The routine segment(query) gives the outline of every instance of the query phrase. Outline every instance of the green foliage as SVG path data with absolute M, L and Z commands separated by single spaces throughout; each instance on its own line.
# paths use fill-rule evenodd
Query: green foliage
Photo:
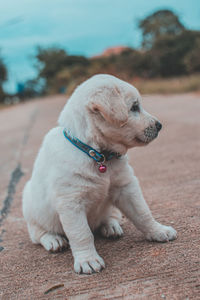
M 194 47 L 191 47 L 191 48 L 187 53 L 184 58 L 184 61 L 186 69 L 188 73 L 200 72 L 200 34 L 198 31 L 196 34 L 197 36 L 193 44 L 194 44 Z
M 0 84 L 2 84 L 5 80 L 6 82 L 7 76 L 7 70 L 5 65 L 2 59 L 0 57 Z
M 63 65 L 66 59 L 67 54 L 64 50 L 55 48 L 48 48 L 46 49 L 39 47 L 37 49 L 36 59 L 37 59 L 38 76 L 42 78 L 48 79 L 54 77 L 57 72 L 63 68 Z
M 4 98 L 5 94 L 3 90 L 2 86 L 0 86 L 0 103 L 4 101 Z
M 21 95 L 20 96 L 19 94 L 20 98 L 24 99 L 28 98 L 32 98 L 46 94 L 45 93 L 45 85 L 44 80 L 35 78 L 37 79 L 35 79 L 27 80 L 24 85 L 24 89 Z
M 131 78 L 136 76 L 145 78 L 152 77 L 154 74 L 153 66 L 154 59 L 149 52 L 145 52 L 137 50 L 131 49 L 128 50 L 123 52 L 119 55 L 115 57 L 116 63 L 116 70 L 119 74 L 123 73 L 123 77 L 127 77 L 127 81 Z
M 81 56 L 68 55 L 66 51 L 62 49 L 54 47 L 50 48 L 44 48 L 38 47 L 36 56 L 37 62 L 38 76 L 37 80 L 43 79 L 45 83 L 39 93 L 46 93 L 50 94 L 54 93 L 63 92 L 66 88 L 68 93 L 71 93 L 78 84 L 95 74 L 102 73 L 111 74 L 131 82 L 135 79 L 140 78 L 146 79 L 151 78 L 170 77 L 191 74 L 195 72 L 200 72 L 200 31 L 196 31 L 186 30 L 176 14 L 169 10 L 159 10 L 139 22 L 139 28 L 141 29 L 143 40 L 141 49 L 136 49 L 128 48 L 118 55 L 104 56 L 87 59 L 89 58 Z M 26 88 L 26 92 L 34 95 L 37 85 L 36 83 L 29 82 L 29 88 Z
M 52 47 L 54 48 L 44 48 L 38 47 L 36 57 L 37 61 L 38 77 L 39 78 L 45 79 L 46 83 L 46 92 L 51 92 L 52 88 L 56 83 L 54 83 L 55 79 L 56 76 L 57 78 L 57 74 L 63 70 L 67 69 L 69 70 L 78 69 L 82 67 L 87 67 L 89 64 L 89 60 L 86 58 L 82 56 L 72 56 L 67 54 L 65 50 L 58 48 Z M 66 80 L 64 83 L 67 84 Z
M 3 102 L 4 100 L 5 94 L 3 90 L 3 82 L 7 80 L 7 70 L 4 62 L 2 58 L 0 58 L 0 102 Z
M 196 41 L 200 36 L 200 32 L 188 31 L 186 30 L 177 36 L 169 35 L 162 36 L 157 39 L 148 54 L 153 58 L 155 58 L 153 68 L 154 72 L 154 76 L 169 77 L 179 75 L 183 75 L 189 73 L 190 71 L 189 67 L 186 64 L 185 58 L 189 53 L 195 49 Z M 188 56 L 188 65 L 191 61 Z
M 186 91 L 196 90 L 199 89 L 199 74 L 193 76 L 194 73 L 200 73 L 200 31 L 187 30 L 181 22 L 176 14 L 169 10 L 158 10 L 140 21 L 138 25 L 142 33 L 142 40 L 141 49 L 128 48 L 119 54 L 89 58 L 83 56 L 69 55 L 64 49 L 56 47 L 46 47 L 48 48 L 37 47 L 36 60 L 37 77 L 24 83 L 24 89 L 16 95 L 23 99 L 48 94 L 62 93 L 66 91 L 70 94 L 78 84 L 95 74 L 102 73 L 111 74 L 130 82 L 136 82 L 141 83 L 141 88 L 143 92 L 147 86 L 147 90 L 164 92 L 168 90 L 170 85 L 174 92 L 181 90 L 181 86 L 183 83 Z M 3 84 L 7 79 L 7 68 L 2 58 L 0 56 L 0 102 L 4 102 L 5 94 L 3 90 Z M 174 79 L 174 76 L 180 76 L 183 80 Z M 149 88 L 146 83 L 149 82 Z
M 142 30 L 143 40 L 142 44 L 145 49 L 150 49 L 156 41 L 156 40 L 165 35 L 169 35 L 176 36 L 183 32 L 185 28 L 178 18 L 172 11 L 168 10 L 160 10 L 148 16 L 144 19 L 139 22 L 139 28 Z

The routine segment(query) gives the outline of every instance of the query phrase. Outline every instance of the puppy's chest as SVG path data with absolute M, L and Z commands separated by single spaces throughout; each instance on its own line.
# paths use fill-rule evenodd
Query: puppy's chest
M 115 190 L 125 185 L 129 182 L 130 178 L 127 178 L 126 174 L 125 172 L 121 174 L 117 169 L 110 168 L 106 173 L 100 175 L 93 178 L 93 184 L 89 186 L 88 193 L 88 209 L 90 206 L 95 207 L 96 207 L 104 205 L 108 202 L 112 203 L 112 195 Z
M 88 222 L 91 229 L 94 230 L 99 226 L 107 208 L 110 204 L 109 193 L 109 185 L 104 185 L 106 184 L 103 185 L 98 187 L 97 189 L 90 192 L 88 201 L 86 205 L 86 210 Z
M 93 186 L 88 189 L 88 195 L 89 201 L 88 205 L 96 206 L 100 205 L 107 200 L 109 194 L 110 186 L 111 186 L 110 181 L 109 179 L 105 180 L 98 180 Z

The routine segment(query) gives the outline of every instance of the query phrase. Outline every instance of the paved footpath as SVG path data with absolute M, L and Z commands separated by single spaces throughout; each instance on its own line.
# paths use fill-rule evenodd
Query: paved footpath
M 169 96 L 149 96 L 144 98 L 144 105 L 148 111 L 156 115 L 164 125 L 158 139 L 148 146 L 143 148 L 137 148 L 129 151 L 130 162 L 139 178 L 146 199 L 149 204 L 154 215 L 158 221 L 174 226 L 178 232 L 178 239 L 168 243 L 153 243 L 145 241 L 143 237 L 128 220 L 124 220 L 123 226 L 125 234 L 121 239 L 113 241 L 96 237 L 96 246 L 99 253 L 104 259 L 107 267 L 101 273 L 92 275 L 76 275 L 73 270 L 73 262 L 71 253 L 68 249 L 64 253 L 50 254 L 41 247 L 30 242 L 25 223 L 21 210 L 21 192 L 26 181 L 30 176 L 35 156 L 45 133 L 56 124 L 57 117 L 66 100 L 63 96 L 58 96 L 42 99 L 0 110 L 0 234 L 0 299 L 6 300 L 13 299 L 92 299 L 182 299 L 200 299 L 200 127 L 200 93 Z

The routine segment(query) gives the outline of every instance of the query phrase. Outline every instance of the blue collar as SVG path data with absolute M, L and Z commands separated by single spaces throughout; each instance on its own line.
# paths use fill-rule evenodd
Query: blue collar
M 98 163 L 102 164 L 106 161 L 108 161 L 112 159 L 113 158 L 118 158 L 122 155 L 116 152 L 113 152 L 106 150 L 99 152 L 90 146 L 82 142 L 77 138 L 70 136 L 69 133 L 68 134 L 65 128 L 63 131 L 64 137 L 68 140 L 75 146 L 82 151 L 86 153 L 89 157 L 93 159 Z

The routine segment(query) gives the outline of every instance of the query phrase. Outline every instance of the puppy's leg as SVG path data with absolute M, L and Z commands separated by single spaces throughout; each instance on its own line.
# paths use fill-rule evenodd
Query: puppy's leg
M 28 223 L 28 228 L 29 234 L 31 239 L 34 244 L 40 244 L 48 251 L 56 252 L 61 250 L 67 247 L 68 245 L 68 243 L 66 239 L 62 236 L 57 234 L 53 234 L 41 229 L 38 225 Z
M 118 196 L 115 201 L 115 205 L 131 220 L 138 229 L 144 233 L 147 239 L 151 241 L 166 242 L 170 240 L 174 240 L 177 236 L 176 232 L 173 228 L 169 226 L 165 226 L 159 223 L 154 219 L 146 202 L 145 201 L 137 179 L 134 175 L 130 184 L 124 187 L 119 191 Z
M 93 272 L 98 272 L 105 267 L 104 261 L 98 254 L 95 248 L 93 235 L 88 224 L 87 219 L 85 212 L 82 207 L 80 207 L 74 203 L 74 205 L 66 208 L 64 205 L 60 205 L 60 208 L 58 208 L 58 211 L 63 228 L 67 237 L 68 237 L 70 245 L 74 259 L 74 269 L 76 273 L 81 273 L 90 274 Z
M 40 242 L 46 250 L 50 251 L 55 252 L 62 250 L 62 249 L 67 247 L 68 244 L 66 239 L 65 238 L 61 236 L 56 234 L 46 233 L 40 238 Z
M 100 231 L 103 236 L 107 238 L 111 238 L 109 237 L 115 238 L 119 237 L 123 235 L 123 231 L 120 225 L 121 217 L 121 212 L 116 208 L 112 206 L 109 206 L 106 211 L 104 217 L 102 221 L 102 225 L 100 227 Z

